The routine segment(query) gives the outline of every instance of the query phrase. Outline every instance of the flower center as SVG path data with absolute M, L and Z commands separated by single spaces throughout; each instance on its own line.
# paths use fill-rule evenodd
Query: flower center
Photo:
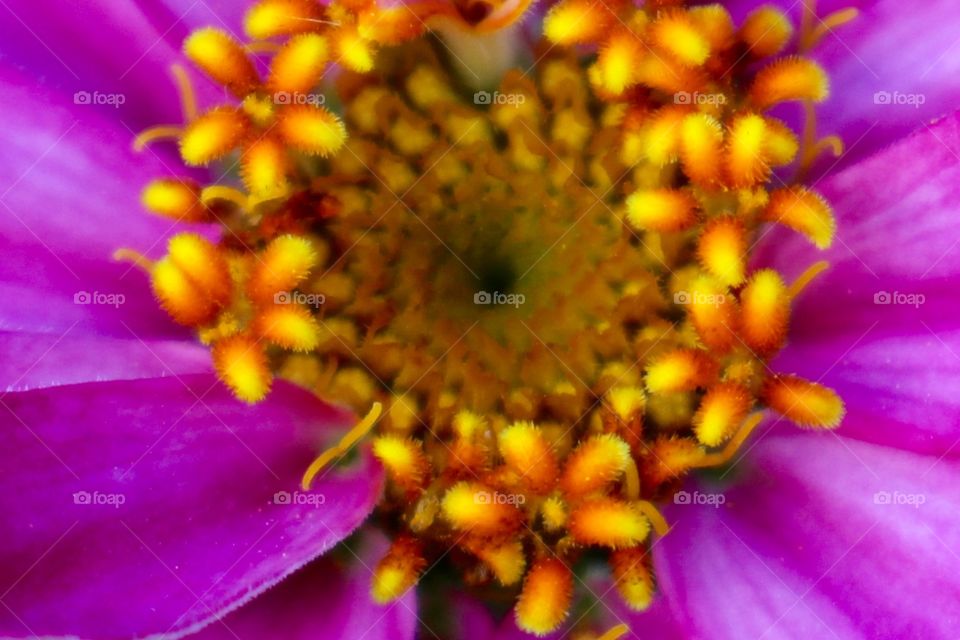
M 156 213 L 188 221 L 218 221 L 225 231 L 217 244 L 190 233 L 175 236 L 164 259 L 146 266 L 161 306 L 211 345 L 218 374 L 242 401 L 260 401 L 278 375 L 367 417 L 305 470 L 304 485 L 364 437 L 391 478 L 375 517 L 396 539 L 376 570 L 372 597 L 384 603 L 405 593 L 429 564 L 442 558 L 460 568 L 465 584 L 481 590 L 491 583 L 519 594 L 515 610 L 520 627 L 540 635 L 559 627 L 570 609 L 575 585 L 571 566 L 590 548 L 602 549 L 623 599 L 634 609 L 644 609 L 654 597 L 648 538 L 669 528 L 655 505 L 670 498 L 692 469 L 723 465 L 733 456 L 769 407 L 802 426 L 834 428 L 844 413 L 839 397 L 817 383 L 771 372 L 766 363 L 784 346 L 792 301 L 825 265 L 817 263 L 792 284 L 772 270 L 748 268 L 749 251 L 767 223 L 790 226 L 821 248 L 831 244 L 834 224 L 829 205 L 800 180 L 819 153 L 840 143 L 816 138 L 811 104 L 827 96 L 827 78 L 816 64 L 800 56 L 782 56 L 794 27 L 775 9 L 757 9 L 738 29 L 720 6 L 659 9 L 565 0 L 549 11 L 534 68 L 508 71 L 494 91 L 470 92 L 451 69 L 446 51 L 390 10 L 363 3 L 316 5 L 274 0 L 258 4 L 247 23 L 253 36 L 280 40 L 245 48 L 217 30 L 202 30 L 187 40 L 186 54 L 236 95 L 239 103 L 197 114 L 187 91 L 185 128 L 159 127 L 140 136 L 138 144 L 174 134 L 187 164 L 208 164 L 239 148 L 242 188 L 162 178 L 146 188 L 143 202 Z M 801 137 L 767 111 L 788 100 L 802 102 L 811 114 Z M 853 16 L 844 11 L 801 28 L 800 54 L 824 34 L 813 24 L 835 26 Z M 333 90 L 314 92 L 332 52 L 344 67 Z M 260 80 L 249 52 L 271 51 L 270 76 Z M 511 7 L 485 5 L 472 26 Z M 596 46 L 599 55 L 584 58 L 572 46 Z

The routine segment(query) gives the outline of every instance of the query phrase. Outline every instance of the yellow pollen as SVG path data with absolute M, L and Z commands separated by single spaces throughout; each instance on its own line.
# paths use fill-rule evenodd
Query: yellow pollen
M 414 492 L 421 487 L 424 479 L 429 470 L 428 463 L 419 444 L 412 439 L 394 435 L 383 435 L 374 439 L 372 447 L 374 455 L 382 462 L 398 486 L 409 492 Z
M 551 496 L 541 505 L 541 513 L 545 528 L 549 531 L 557 531 L 561 529 L 566 525 L 568 514 L 567 506 L 561 498 L 557 496 Z
M 832 210 L 825 200 L 816 192 L 801 186 L 792 186 L 773 191 L 770 196 L 770 201 L 763 214 L 764 221 L 783 224 L 803 234 L 819 249 L 829 248 L 832 243 L 836 226 Z
M 697 203 L 690 193 L 682 190 L 666 189 L 636 191 L 626 199 L 627 217 L 631 224 L 640 229 L 647 229 L 663 232 L 669 232 L 678 231 L 689 227 L 695 223 Z
M 756 107 L 762 111 L 782 102 L 804 100 L 814 102 L 822 102 L 829 95 L 829 83 L 826 74 L 821 67 L 811 60 L 795 57 L 788 57 L 771 64 L 759 71 L 750 88 L 750 99 Z
M 751 12 L 747 17 L 740 29 L 739 36 L 746 45 L 752 55 L 761 58 L 773 56 L 781 52 L 793 36 L 793 27 L 788 17 L 779 10 L 769 6 L 763 6 Z
M 521 541 L 515 540 L 503 544 L 479 546 L 474 552 L 477 556 L 493 573 L 499 583 L 504 586 L 510 586 L 518 583 L 522 579 L 526 569 L 526 556 Z
M 747 346 L 758 353 L 764 354 L 778 351 L 786 338 L 789 320 L 791 295 L 781 277 L 775 270 L 763 269 L 754 273 L 740 295 L 742 315 L 741 337 Z
M 597 498 L 582 503 L 571 511 L 568 529 L 575 540 L 582 544 L 603 546 L 615 549 L 636 546 L 645 540 L 650 531 L 650 523 L 635 504 L 608 498 Z
M 507 465 L 519 475 L 519 481 L 535 492 L 547 492 L 554 486 L 558 473 L 555 456 L 541 430 L 529 422 L 518 422 L 499 432 L 498 437 L 499 450 Z
M 751 187 L 766 180 L 769 176 L 770 166 L 768 149 L 770 145 L 766 122 L 761 116 L 752 114 L 737 118 L 730 127 L 728 134 L 726 163 L 728 176 L 732 185 L 739 188 Z M 784 155 L 783 150 L 779 150 L 778 159 Z
M 285 108 L 278 116 L 278 132 L 288 144 L 305 153 L 313 155 L 327 156 L 342 148 L 346 138 L 346 132 L 342 122 L 334 115 L 326 109 L 309 105 L 296 105 Z
M 141 198 L 143 205 L 152 212 L 176 220 L 186 222 L 204 222 L 209 220 L 211 214 L 202 203 L 200 198 L 201 188 L 196 182 L 188 179 L 169 178 L 154 180 L 144 189 Z
M 626 470 L 630 460 L 630 449 L 626 442 L 611 433 L 592 437 L 580 444 L 567 460 L 560 480 L 560 484 L 567 496 L 578 497 L 598 491 L 616 480 Z
M 697 246 L 698 257 L 705 268 L 724 285 L 732 287 L 741 284 L 745 278 L 747 251 L 746 229 L 740 220 L 731 216 L 722 216 L 711 220 L 705 226 Z
M 323 11 L 320 4 L 309 0 L 261 0 L 250 9 L 245 16 L 244 25 L 247 36 L 256 39 L 264 39 L 277 36 L 293 34 L 312 30 L 323 17 Z
M 543 636 L 558 628 L 568 614 L 573 596 L 573 576 L 569 568 L 558 558 L 544 558 L 535 563 L 526 576 L 515 610 L 517 625 L 523 630 L 538 636 Z
M 737 383 L 724 382 L 713 387 L 705 394 L 693 419 L 694 431 L 699 441 L 706 446 L 715 447 L 731 437 L 745 418 L 752 403 L 750 393 Z
M 305 94 L 312 91 L 322 76 L 329 57 L 327 39 L 317 34 L 306 33 L 292 38 L 273 58 L 267 85 L 271 92 L 286 92 L 290 94 Z M 287 95 L 274 95 L 275 101 L 288 101 L 298 97 Z
M 261 198 L 278 197 L 285 193 L 287 186 L 286 175 L 288 171 L 288 161 L 285 148 L 279 140 L 269 135 L 265 135 L 250 144 L 244 149 L 241 160 L 241 171 L 244 183 L 251 194 Z
M 770 407 L 800 426 L 831 429 L 838 427 L 845 413 L 844 405 L 835 392 L 821 385 L 790 375 L 773 376 L 766 382 L 762 396 Z
M 522 520 L 522 514 L 508 495 L 501 493 L 490 487 L 478 483 L 460 482 L 449 489 L 443 497 L 441 506 L 444 517 L 455 529 L 479 536 L 507 536 L 519 527 Z
M 184 51 L 188 58 L 210 76 L 214 81 L 226 87 L 238 97 L 244 96 L 259 84 L 259 78 L 251 60 L 240 44 L 225 32 L 212 28 L 205 28 L 193 32 L 184 42 Z
M 609 562 L 611 567 L 616 588 L 629 608 L 635 611 L 644 611 L 651 605 L 654 595 L 654 585 L 649 558 L 645 550 L 641 548 L 618 549 L 611 553 Z
M 293 305 L 282 305 L 265 309 L 257 316 L 257 325 L 261 336 L 268 341 L 293 351 L 309 352 L 316 348 L 319 341 L 320 329 L 315 319 L 306 309 Z
M 242 114 L 233 108 L 225 107 L 218 107 L 203 114 L 189 124 L 184 131 L 180 139 L 180 152 L 185 163 L 192 166 L 205 165 L 222 157 L 238 146 L 243 136 L 247 133 L 248 123 Z
M 684 170 L 693 182 L 700 186 L 708 188 L 715 186 L 720 182 L 722 175 L 722 158 L 724 138 L 722 125 L 713 117 L 703 112 L 686 116 L 682 123 L 680 131 L 680 156 Z
M 655 21 L 651 28 L 651 35 L 653 40 L 659 47 L 673 55 L 681 63 L 690 66 L 700 66 L 706 61 L 710 54 L 710 47 L 709 42 L 698 30 L 686 14 L 679 12 L 670 12 Z
M 560 45 L 566 45 L 589 42 L 598 38 L 608 24 L 603 11 L 598 3 L 593 3 L 588 0 L 564 0 L 552 6 L 544 19 L 544 34 L 546 38 Z
M 378 564 L 374 571 L 371 589 L 372 599 L 379 604 L 386 604 L 392 602 L 400 597 L 415 585 L 421 573 L 426 567 L 426 560 L 422 557 L 421 544 L 416 540 L 409 537 L 402 537 L 395 540 L 387 554 Z
M 262 344 L 248 336 L 238 335 L 220 340 L 213 345 L 212 355 L 215 368 L 219 376 L 231 389 L 240 400 L 249 403 L 257 402 L 265 397 L 272 384 L 272 375 L 267 363 Z
M 274 303 L 278 294 L 291 290 L 299 284 L 307 276 L 318 260 L 317 250 L 308 239 L 292 235 L 284 235 L 273 240 L 267 247 L 254 268 L 248 287 L 251 296 L 256 300 Z
M 706 352 L 688 349 L 679 349 L 665 354 L 656 360 L 646 370 L 646 386 L 650 393 L 660 393 L 692 390 L 707 385 L 717 374 L 717 365 L 711 361 Z

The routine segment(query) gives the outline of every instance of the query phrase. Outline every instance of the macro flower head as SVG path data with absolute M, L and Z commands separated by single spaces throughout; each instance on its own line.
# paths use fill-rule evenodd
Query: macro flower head
M 262 0 L 245 6 L 144 2 L 67 9 L 50 17 L 27 3 L 11 3 L 9 64 L 2 66 L 9 160 L 4 162 L 5 394 L 7 446 L 0 510 L 11 527 L 0 573 L 0 637 L 477 638 L 528 637 L 953 637 L 959 629 L 955 442 L 960 437 L 954 388 L 960 369 L 952 289 L 959 269 L 955 192 L 960 166 L 950 2 L 935 2 L 908 15 L 898 3 L 609 2 L 413 2 Z

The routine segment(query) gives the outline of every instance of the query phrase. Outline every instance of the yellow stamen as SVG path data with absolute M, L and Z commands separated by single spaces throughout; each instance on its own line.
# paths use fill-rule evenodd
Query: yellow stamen
M 196 96 L 189 76 L 183 66 L 174 63 L 171 67 L 171 73 L 176 84 L 181 103 L 181 109 L 185 120 L 190 121 L 196 118 L 198 115 Z
M 627 469 L 630 461 L 630 449 L 626 442 L 611 433 L 592 437 L 581 443 L 567 459 L 560 481 L 560 485 L 567 496 L 578 497 L 598 491 L 619 478 Z
M 679 349 L 667 353 L 660 357 L 648 366 L 646 374 L 646 386 L 650 393 L 664 393 L 680 391 L 687 391 L 706 386 L 717 374 L 717 365 L 711 360 L 706 352 L 689 349 Z
M 617 640 L 629 633 L 630 629 L 626 624 L 619 624 L 608 630 L 596 639 L 599 640 Z
M 783 102 L 804 100 L 814 102 L 822 102 L 829 94 L 829 82 L 826 74 L 818 64 L 808 59 L 796 57 L 787 57 L 765 67 L 758 73 L 750 89 L 750 97 L 753 104 L 761 111 Z
M 184 43 L 184 51 L 187 57 L 218 83 L 226 87 L 238 97 L 244 96 L 259 84 L 259 78 L 251 60 L 247 55 L 242 45 L 225 32 L 214 28 L 204 28 L 193 32 Z
M 412 439 L 396 435 L 384 435 L 376 438 L 373 443 L 373 453 L 381 462 L 387 470 L 394 481 L 407 492 L 414 492 L 422 487 L 424 479 L 429 471 L 429 465 L 420 445 Z
M 744 420 L 752 403 L 752 398 L 749 392 L 738 383 L 724 382 L 713 387 L 705 394 L 693 419 L 694 432 L 701 443 L 709 447 L 716 447 L 733 435 L 735 430 Z
M 334 115 L 326 109 L 309 105 L 294 105 L 286 108 L 278 115 L 278 131 L 286 142 L 302 152 L 313 155 L 327 156 L 339 150 L 344 144 L 346 137 L 346 131 L 342 122 Z
M 242 209 L 248 208 L 248 197 L 242 192 L 233 188 L 220 185 L 212 185 L 204 188 L 200 195 L 201 202 L 205 205 L 210 205 L 218 200 L 223 200 L 231 203 Z
M 138 267 L 148 274 L 151 273 L 156 263 L 139 252 L 128 248 L 122 248 L 115 251 L 112 256 L 113 259 L 122 262 L 128 262 Z
M 642 548 L 634 548 L 617 550 L 611 553 L 609 561 L 617 589 L 629 608 L 635 611 L 645 611 L 652 602 L 654 594 L 653 576 L 649 566 L 650 562 L 647 552 Z
M 287 92 L 291 94 L 305 94 L 313 89 L 323 74 L 329 55 L 327 39 L 317 34 L 302 34 L 291 39 L 274 57 L 271 64 L 269 78 L 267 84 L 271 92 Z M 291 100 L 296 96 L 290 96 Z
M 380 561 L 375 569 L 371 587 L 371 594 L 374 601 L 382 605 L 395 601 L 415 585 L 426 565 L 426 561 L 422 556 L 421 544 L 413 538 L 405 536 L 395 540 L 385 557 Z
M 219 107 L 209 111 L 192 121 L 183 132 L 180 141 L 181 156 L 186 164 L 193 166 L 205 165 L 222 157 L 238 146 L 248 127 L 248 123 L 245 117 L 235 109 L 230 107 Z
M 311 351 L 316 348 L 319 342 L 320 329 L 315 319 L 306 309 L 293 305 L 283 305 L 264 309 L 258 315 L 255 323 L 259 333 L 263 338 L 286 349 L 303 352 Z
M 770 200 L 763 214 L 764 221 L 783 224 L 805 235 L 819 249 L 829 248 L 833 241 L 836 225 L 831 207 L 821 195 L 805 187 L 799 186 L 791 186 L 773 191 L 770 195 Z
M 781 347 L 786 338 L 790 312 L 790 301 L 793 296 L 777 272 L 769 269 L 756 271 L 742 291 L 740 296 L 742 313 L 741 336 L 745 343 L 754 351 L 763 355 L 775 352 Z
M 697 202 L 688 191 L 676 189 L 656 189 L 633 192 L 626 200 L 627 220 L 638 229 L 647 229 L 663 232 L 673 232 L 688 228 L 696 221 Z
M 776 55 L 783 50 L 792 37 L 793 33 L 793 27 L 789 18 L 778 9 L 768 6 L 763 6 L 752 11 L 747 17 L 741 27 L 739 33 L 740 37 L 746 45 L 752 55 L 762 58 Z
M 641 512 L 647 517 L 657 535 L 662 536 L 666 535 L 670 529 L 669 523 L 652 502 L 641 500 L 636 503 Z
M 568 525 L 568 529 L 572 537 L 581 544 L 603 546 L 615 549 L 635 546 L 643 541 L 650 532 L 650 524 L 638 504 L 607 498 L 596 498 L 582 503 L 572 511 Z
M 573 595 L 573 576 L 569 568 L 556 558 L 544 558 L 535 563 L 526 576 L 515 610 L 517 625 L 523 630 L 539 636 L 545 635 L 558 628 L 569 613 Z
M 183 134 L 184 128 L 174 125 L 159 126 L 151 127 L 143 131 L 136 136 L 132 144 L 133 151 L 141 152 L 150 144 L 156 141 L 161 140 L 177 139 Z
M 829 268 L 830 264 L 828 261 L 818 261 L 809 267 L 790 284 L 788 291 L 789 297 L 792 299 L 797 297 L 814 279 Z
M 308 491 L 317 474 L 333 460 L 342 456 L 355 444 L 368 433 L 372 430 L 382 412 L 382 405 L 376 401 L 364 418 L 360 421 L 332 447 L 320 454 L 311 464 L 305 472 L 301 480 L 301 488 Z
M 214 366 L 221 380 L 233 391 L 237 398 L 251 404 L 263 399 L 271 387 L 272 377 L 262 345 L 249 336 L 237 335 L 216 342 L 213 346 L 212 351 Z
M 558 472 L 555 456 L 541 430 L 529 422 L 517 422 L 502 430 L 498 435 L 498 445 L 500 453 L 506 462 L 520 477 L 520 482 L 528 486 L 535 492 L 545 492 L 550 490 L 556 481 Z
M 656 20 L 651 27 L 651 36 L 654 43 L 659 47 L 673 56 L 681 63 L 690 66 L 700 66 L 706 61 L 710 54 L 710 48 L 709 41 L 703 36 L 684 12 L 677 11 L 667 13 Z
M 320 4 L 309 0 L 263 0 L 252 7 L 245 16 L 244 27 L 248 36 L 257 40 L 307 31 L 314 29 L 317 22 L 321 22 L 323 17 L 323 11 Z
M 209 220 L 211 212 L 202 204 L 200 185 L 193 180 L 176 178 L 156 179 L 149 183 L 142 193 L 141 198 L 144 207 L 157 214 L 182 222 L 204 222 Z
M 522 519 L 522 514 L 515 505 L 510 495 L 500 493 L 493 489 L 482 484 L 470 482 L 460 482 L 449 489 L 442 499 L 441 506 L 444 517 L 455 529 L 481 536 L 507 536 L 519 527 Z
M 706 224 L 697 245 L 697 254 L 704 267 L 723 284 L 727 286 L 737 286 L 744 281 L 746 272 L 747 244 L 746 229 L 740 220 L 732 216 L 722 216 L 713 219 Z
M 845 413 L 844 404 L 834 391 L 821 385 L 790 375 L 781 375 L 770 378 L 765 384 L 762 396 L 770 407 L 800 426 L 832 429 L 838 427 Z
M 695 461 L 692 466 L 697 467 L 706 468 L 724 465 L 731 460 L 755 428 L 759 425 L 763 418 L 763 413 L 755 413 L 746 419 L 732 439 L 719 452 L 702 454 L 699 460 Z

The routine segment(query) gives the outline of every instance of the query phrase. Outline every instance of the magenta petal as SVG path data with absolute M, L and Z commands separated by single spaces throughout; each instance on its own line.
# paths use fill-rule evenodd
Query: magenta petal
M 117 339 L 78 334 L 73 336 L 71 330 L 63 335 L 0 332 L 0 353 L 5 354 L 0 360 L 0 389 L 7 392 L 96 381 L 162 377 L 195 373 L 208 373 L 212 367 L 208 348 L 185 341 L 141 341 L 132 335 L 127 339 Z
M 821 17 L 839 9 L 856 6 L 861 14 L 855 21 L 835 28 L 811 54 L 829 71 L 832 94 L 818 109 L 821 134 L 840 134 L 849 150 L 835 167 L 847 166 L 877 151 L 915 130 L 922 130 L 930 120 L 954 111 L 960 103 L 960 48 L 955 27 L 957 6 L 955 0 L 928 0 L 907 8 L 900 0 L 822 0 L 816 4 Z M 726 4 L 738 21 L 750 10 L 761 4 L 774 4 L 798 19 L 804 3 L 787 0 L 760 3 L 754 0 L 735 0 Z
M 791 342 L 773 366 L 776 370 L 801 374 L 834 387 L 848 404 L 849 414 L 842 433 L 926 452 L 945 451 L 960 434 L 960 402 L 955 391 L 960 385 L 960 338 L 956 321 L 960 305 L 955 289 L 960 273 L 960 222 L 956 204 L 960 198 L 960 118 L 955 114 L 867 160 L 825 179 L 819 187 L 836 208 L 839 234 L 831 251 L 816 253 L 805 240 L 786 230 L 774 229 L 761 240 L 756 263 L 772 266 L 792 277 L 814 260 L 825 259 L 832 265 L 798 300 L 791 327 Z
M 380 640 L 406 640 L 413 639 L 417 623 L 416 590 L 410 590 L 398 601 L 385 606 L 375 604 L 370 597 L 371 570 L 386 551 L 389 544 L 381 533 L 365 532 L 356 543 L 352 539 L 343 545 L 349 549 L 336 560 L 327 557 L 316 561 L 294 574 L 272 589 L 193 636 L 190 640 L 265 640 L 271 638 L 282 638 L 286 640 L 347 639 Z
M 0 295 L 7 302 L 0 307 L 0 329 L 61 334 L 71 327 L 85 333 L 131 338 L 131 332 L 144 339 L 186 337 L 157 307 L 143 272 L 111 259 L 115 249 L 129 246 L 156 256 L 164 251 L 167 236 L 184 228 L 146 213 L 139 202 L 140 189 L 153 177 L 175 174 L 176 160 L 170 155 L 131 152 L 132 133 L 113 114 L 101 112 L 103 108 L 66 104 L 61 96 L 35 88 L 31 78 L 0 67 L 0 110 L 6 123 L 0 130 L 0 144 L 5 150 L 0 165 L 0 184 L 8 185 L 0 201 L 0 245 L 4 254 L 0 266 Z M 112 298 L 97 298 L 98 293 Z
M 955 550 L 960 544 L 960 514 L 955 507 L 960 470 L 955 459 L 924 456 L 824 434 L 795 434 L 765 437 L 736 471 L 736 485 L 722 490 L 703 485 L 695 490 L 725 497 L 720 507 L 694 503 L 707 501 L 693 496 L 688 504 L 674 506 L 666 513 L 674 528 L 654 549 L 662 589 L 675 610 L 687 617 L 692 636 L 716 638 L 956 638 L 960 630 L 960 559 Z
M 380 494 L 383 473 L 368 454 L 344 469 L 321 475 L 312 492 L 297 492 L 300 476 L 323 445 L 342 433 L 348 418 L 304 391 L 281 382 L 266 401 L 251 408 L 236 401 L 212 375 L 66 386 L 7 395 L 3 400 L 5 444 L 0 464 L 0 519 L 5 525 L 0 561 L 0 588 L 6 608 L 0 609 L 0 636 L 67 635 L 96 639 L 169 634 L 170 638 L 199 627 L 237 607 L 324 552 L 362 523 Z
M 160 123 L 178 123 L 181 118 L 179 99 L 169 73 L 170 64 L 184 61 L 180 45 L 192 28 L 211 25 L 234 31 L 239 30 L 239 16 L 247 3 L 224 1 L 172 2 L 117 0 L 106 2 L 61 3 L 54 12 L 47 5 L 29 0 L 7 0 L 0 8 L 0 42 L 4 42 L 4 62 L 11 67 L 24 67 L 37 82 L 69 99 L 77 92 L 123 95 L 124 101 L 116 107 L 104 107 L 134 130 Z M 198 83 L 203 102 L 223 93 L 207 83 Z

